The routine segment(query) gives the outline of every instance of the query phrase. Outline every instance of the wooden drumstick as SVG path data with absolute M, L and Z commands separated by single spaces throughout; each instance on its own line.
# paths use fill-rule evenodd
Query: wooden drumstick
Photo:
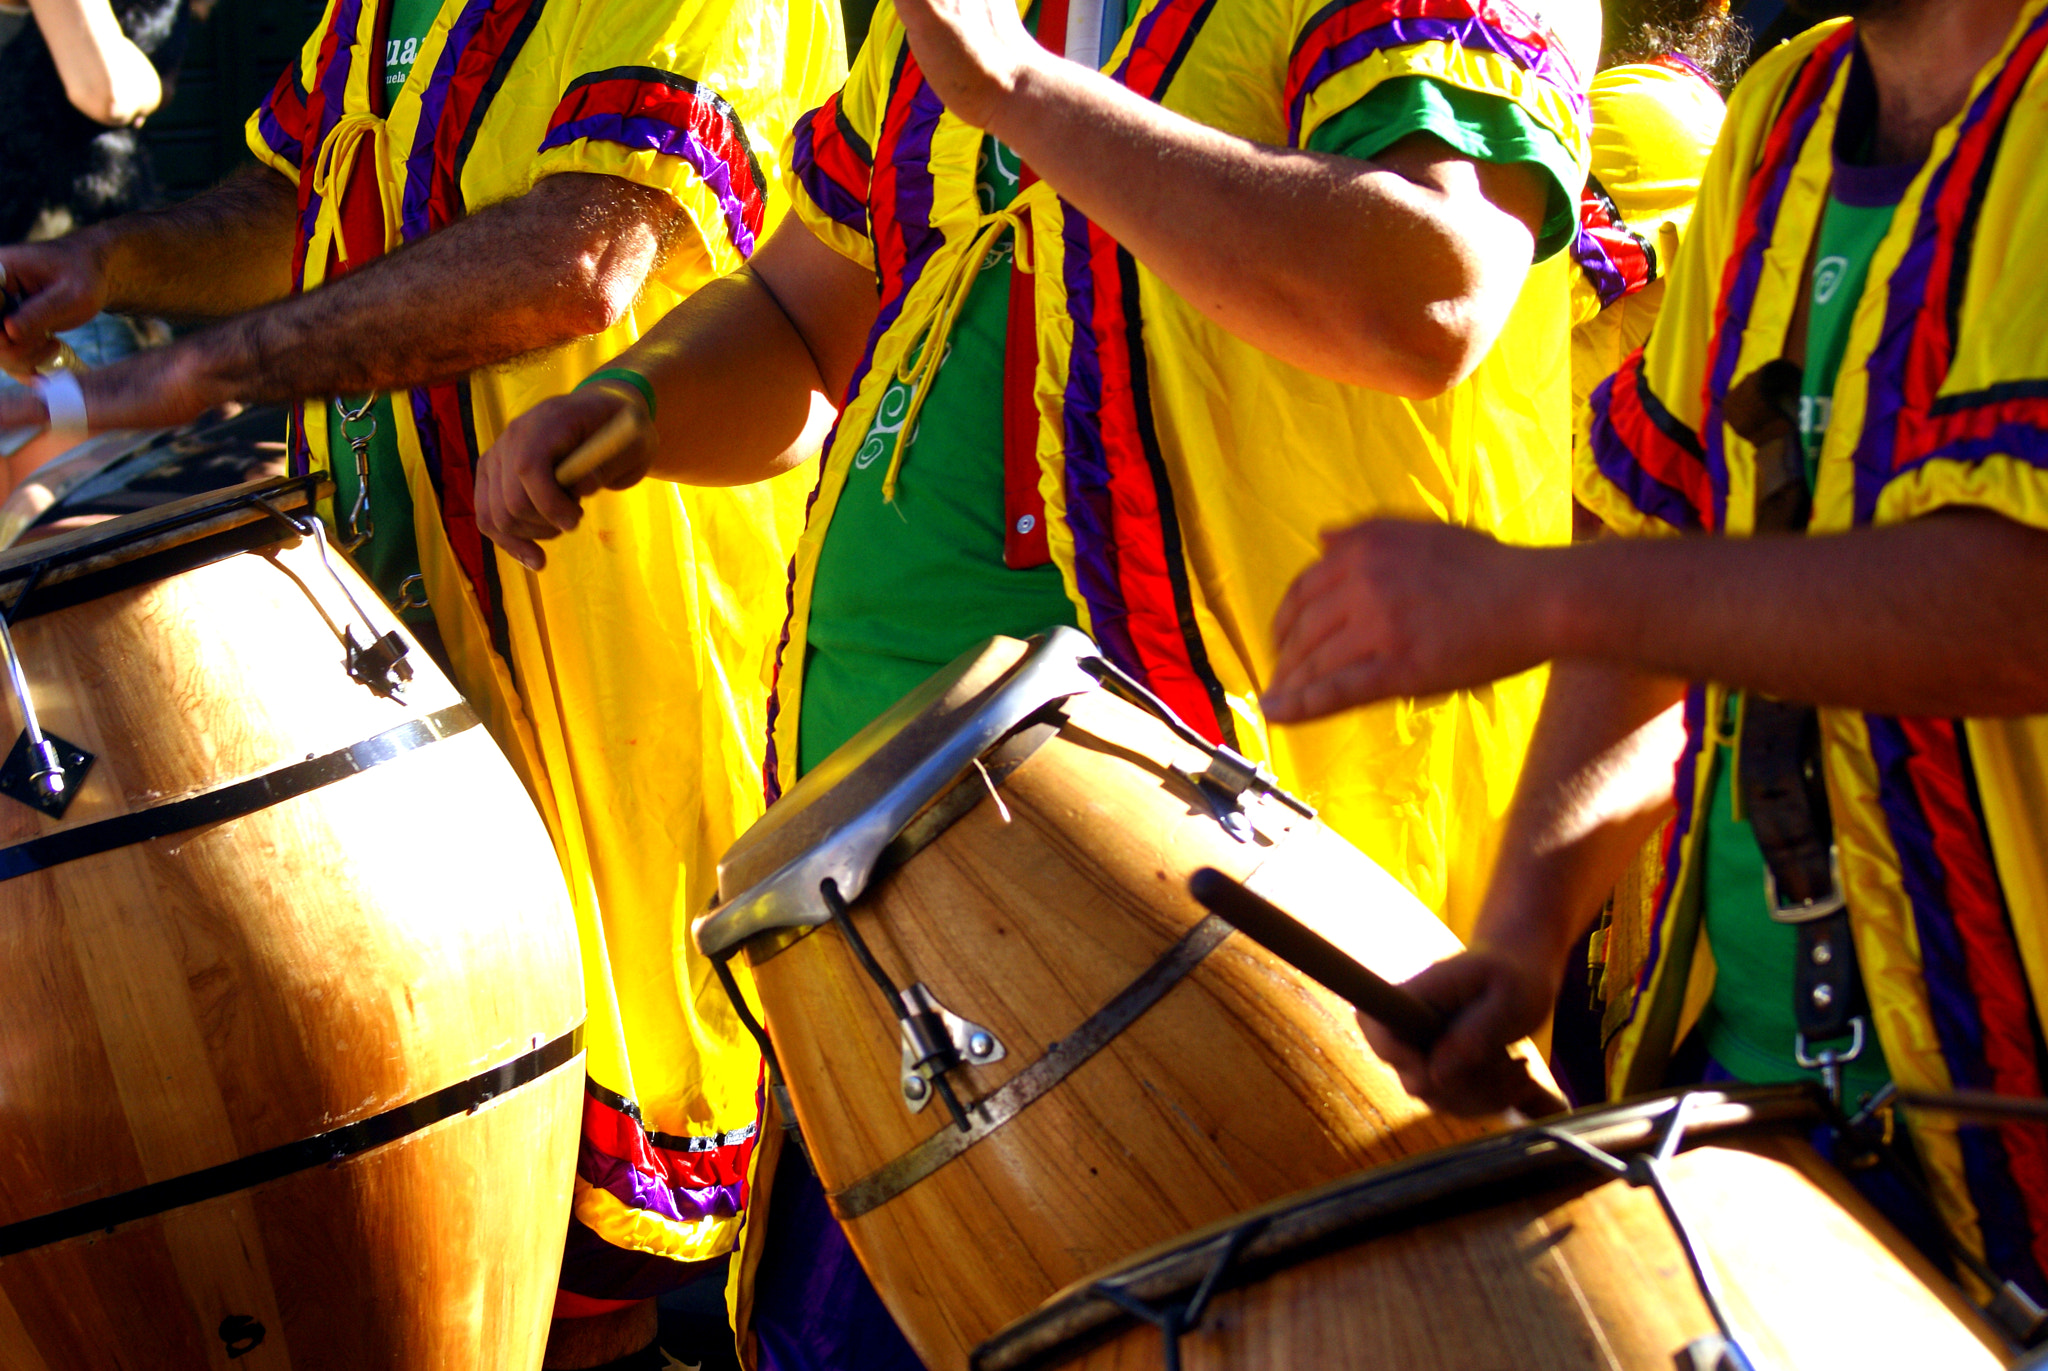
M 1408 1047 L 1425 1054 L 1445 1030 L 1445 1019 L 1435 1007 L 1382 977 L 1267 900 L 1214 868 L 1198 869 L 1189 879 L 1189 891 L 1199 903 L 1260 945 L 1385 1026 Z M 1568 1105 L 1528 1074 L 1527 1062 L 1511 1057 L 1511 1067 L 1521 1074 L 1513 1107 L 1531 1119 L 1566 1112 Z
M 579 446 L 555 468 L 554 476 L 558 484 L 567 490 L 600 471 L 607 464 L 630 448 L 639 431 L 638 414 L 629 406 L 617 413 Z

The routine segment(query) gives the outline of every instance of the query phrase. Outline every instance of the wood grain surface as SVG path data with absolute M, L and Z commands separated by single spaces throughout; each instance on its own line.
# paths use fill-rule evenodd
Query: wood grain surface
M 1133 1252 L 1249 1206 L 1379 1162 L 1471 1137 L 1491 1126 L 1432 1116 L 1366 1048 L 1346 1005 L 1235 934 L 1119 1037 L 1006 1125 L 898 1197 L 847 1225 L 856 1252 L 911 1342 L 934 1371 L 965 1366 L 967 1350 L 1062 1286 Z M 1200 767 L 1202 759 L 1149 716 L 1100 691 L 1069 702 L 1069 724 L 960 821 L 857 904 L 853 919 L 898 985 L 921 980 L 945 1007 L 992 1030 L 1009 1051 L 1004 1061 L 954 1072 L 963 1100 L 978 1100 L 1033 1063 L 1137 978 L 1206 914 L 1185 891 L 1187 874 L 1206 864 L 1245 879 L 1386 975 L 1402 978 L 1458 944 L 1403 888 L 1327 829 L 1268 801 L 1257 805 L 1258 842 L 1232 841 L 1172 764 Z M 809 1150 L 828 1193 L 841 1190 L 952 1123 L 940 1102 L 912 1115 L 902 1103 L 897 1025 L 837 930 L 825 929 L 763 959 L 753 972 Z
M 1650 1191 L 1591 1179 L 1586 1183 L 1377 1239 L 1306 1262 L 1216 1298 L 1199 1327 L 1180 1342 L 1183 1371 L 1318 1371 L 1341 1367 L 1442 1371 L 1671 1371 L 1676 1353 L 1715 1327 L 1668 1222 Z M 1876 1366 L 1988 1371 L 2004 1365 L 2000 1341 L 1949 1284 L 1800 1139 L 1768 1135 L 1684 1152 L 1669 1165 L 1677 1206 L 1720 1280 L 1732 1324 L 1762 1371 L 1862 1371 Z M 1063 1371 L 1158 1371 L 1165 1365 L 1160 1334 L 1148 1325 L 1045 1365 Z
M 336 783 L 238 819 L 141 843 L 0 882 L 0 1182 L 0 1226 L 129 1191 L 372 1118 L 519 1056 L 575 1027 L 584 1017 L 573 925 L 549 839 L 512 771 L 480 726 Z M 581 1057 L 487 1107 L 330 1167 L 0 1261 L 0 1367 L 531 1368 L 539 1364 L 572 1182 Z M 0 847 L 172 801 L 356 743 L 460 698 L 420 650 L 403 700 L 382 700 L 344 675 L 338 631 L 352 613 L 307 543 L 244 555 L 21 623 L 15 635 L 45 728 L 97 754 L 98 760 L 62 821 L 0 797 Z M 243 1314 L 265 1325 L 263 1344 L 230 1361 L 222 1321 Z M 21 728 L 9 701 L 5 742 Z

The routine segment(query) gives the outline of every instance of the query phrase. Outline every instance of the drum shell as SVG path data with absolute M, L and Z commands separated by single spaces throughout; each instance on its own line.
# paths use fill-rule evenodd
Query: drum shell
M 1358 1168 L 1473 1136 L 1490 1126 L 1432 1116 L 1365 1047 L 1349 1008 L 1240 936 L 1229 936 L 1118 1036 L 1005 1125 L 891 1200 L 852 1216 L 840 1192 L 952 1124 L 939 1101 L 912 1115 L 899 1092 L 900 1048 L 891 1012 L 837 930 L 826 929 L 774 950 L 758 939 L 753 975 L 812 1161 L 862 1263 L 919 1355 L 933 1368 L 962 1367 L 972 1346 L 1071 1280 L 1197 1225 Z M 1456 939 L 1388 876 L 1324 827 L 1260 804 L 1261 840 L 1241 845 L 1226 835 L 1194 788 L 1162 763 L 1203 764 L 1154 718 L 1099 691 L 1067 702 L 1068 724 L 1002 781 L 1000 804 L 986 798 L 857 902 L 851 917 L 897 985 L 921 981 L 944 1007 L 991 1030 L 1009 1051 L 1004 1061 L 952 1073 L 964 1100 L 980 1099 L 1031 1065 L 1138 978 L 1206 916 L 1185 891 L 1188 873 L 1214 865 L 1304 915 L 1382 974 L 1401 978 L 1457 948 Z
M 408 1107 L 574 1032 L 583 1016 L 574 927 L 550 841 L 523 788 L 483 728 L 476 726 L 241 817 L 130 844 L 0 882 L 0 1001 L 12 1009 L 0 1037 L 0 1227 L 236 1162 Z M 0 1364 L 9 1367 L 538 1367 L 573 1180 L 581 1055 L 569 1055 L 550 1071 L 482 1106 L 335 1162 L 0 1258 Z M 310 542 L 241 554 L 21 621 L 14 633 L 44 726 L 98 757 L 61 821 L 0 799 L 0 848 L 165 804 L 359 743 L 428 716 L 463 712 L 458 694 L 415 645 L 415 678 L 400 700 L 382 700 L 344 674 L 338 629 L 356 617 Z M 263 1340 L 232 1359 L 230 1329 L 261 1324 Z M 337 557 L 357 601 L 388 617 L 366 585 Z
M 1341 1248 L 1215 1296 L 1198 1327 L 1179 1342 L 1182 1371 L 1303 1371 L 1338 1366 L 1396 1366 L 1415 1371 L 1669 1371 L 1682 1348 L 1716 1329 L 1668 1221 L 1650 1190 L 1590 1175 L 1584 1182 Z M 1709 1256 L 1732 1324 L 1759 1367 L 1827 1371 L 1887 1365 L 1990 1371 L 2005 1364 L 2001 1341 L 1947 1281 L 1801 1138 L 1764 1133 L 1683 1153 L 1668 1164 L 1671 1191 L 1697 1246 Z M 1166 1365 L 1159 1331 L 1126 1323 L 1111 1337 L 1033 1360 L 1034 1371 L 1153 1371 Z

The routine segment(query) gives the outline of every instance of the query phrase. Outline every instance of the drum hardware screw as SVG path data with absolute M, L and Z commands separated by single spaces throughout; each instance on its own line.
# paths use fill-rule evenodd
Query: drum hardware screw
M 920 1104 L 928 1097 L 929 1087 L 923 1078 L 914 1074 L 904 1078 L 903 1087 L 905 1097 Z
M 984 1032 L 971 1035 L 967 1045 L 967 1053 L 970 1057 L 978 1060 L 987 1058 L 993 1050 L 995 1044 L 993 1038 Z

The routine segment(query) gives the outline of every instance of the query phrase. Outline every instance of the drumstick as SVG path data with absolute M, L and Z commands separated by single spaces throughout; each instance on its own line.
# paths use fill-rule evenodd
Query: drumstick
M 1198 869 L 1189 880 L 1190 892 L 1199 903 L 1260 945 L 1385 1026 L 1408 1047 L 1425 1054 L 1445 1030 L 1445 1019 L 1435 1007 L 1382 977 L 1267 900 L 1215 869 Z M 1511 1057 L 1511 1066 L 1521 1074 L 1513 1107 L 1532 1119 L 1566 1111 L 1566 1104 L 1528 1075 L 1526 1062 Z
M 579 446 L 555 468 L 554 478 L 566 491 L 594 474 L 630 447 L 638 434 L 638 418 L 630 405 L 617 413 Z

